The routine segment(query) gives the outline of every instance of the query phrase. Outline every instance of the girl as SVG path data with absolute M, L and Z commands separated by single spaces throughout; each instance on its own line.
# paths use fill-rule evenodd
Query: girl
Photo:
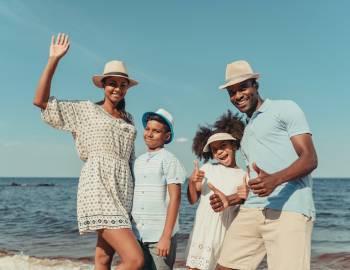
M 187 257 L 186 266 L 190 269 L 210 270 L 214 269 L 219 256 L 222 243 L 226 232 L 230 224 L 237 213 L 240 204 L 247 196 L 247 190 L 245 180 L 245 172 L 241 169 L 237 167 L 235 156 L 236 151 L 239 147 L 241 139 L 243 135 L 244 125 L 239 118 L 234 116 L 229 111 L 218 119 L 212 128 L 208 127 L 200 127 L 195 136 L 193 142 L 193 151 L 199 159 L 204 159 L 205 163 L 199 171 L 198 166 L 198 161 L 195 161 L 195 168 L 189 180 L 188 189 L 188 198 L 190 203 L 193 204 L 200 198 L 200 202 L 197 209 L 193 230 L 190 236 L 187 248 Z M 232 203 L 231 208 L 226 201 L 224 206 L 225 210 L 219 213 L 213 211 L 210 204 L 209 198 L 213 191 L 221 195 L 229 195 L 237 192 L 237 200 Z M 215 159 L 214 163 L 206 163 L 210 159 Z
M 96 104 L 89 101 L 61 101 L 49 96 L 51 83 L 56 67 L 69 48 L 69 40 L 67 35 L 59 34 L 56 39 L 52 37 L 48 62 L 42 74 L 38 85 L 33 103 L 42 109 L 42 119 L 53 127 L 61 130 L 68 131 L 73 134 L 80 158 L 85 161 L 79 181 L 77 200 L 77 209 L 78 225 L 80 234 L 91 232 L 97 232 L 97 241 L 95 257 L 95 270 L 102 270 L 110 269 L 114 251 L 120 255 L 121 262 L 116 269 L 139 270 L 143 264 L 143 257 L 142 252 L 131 230 L 130 216 L 133 192 L 133 181 L 130 166 L 133 157 L 134 141 L 137 134 L 130 114 L 125 111 L 125 96 L 129 88 L 138 83 L 130 78 L 122 61 L 111 61 L 106 64 L 103 75 L 97 75 L 92 78 L 95 85 L 100 88 L 104 89 L 104 100 Z

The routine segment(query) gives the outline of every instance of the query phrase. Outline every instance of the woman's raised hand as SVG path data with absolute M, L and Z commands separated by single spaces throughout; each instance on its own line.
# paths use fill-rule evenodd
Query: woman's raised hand
M 59 33 L 55 42 L 55 36 L 52 36 L 51 41 L 49 56 L 51 58 L 55 58 L 59 59 L 63 57 L 66 53 L 68 50 L 70 45 L 68 35 L 67 35 L 63 33 Z

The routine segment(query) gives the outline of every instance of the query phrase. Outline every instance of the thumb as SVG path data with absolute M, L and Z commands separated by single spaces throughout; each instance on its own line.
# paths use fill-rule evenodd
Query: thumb
M 252 165 L 254 171 L 259 175 L 261 171 L 261 170 L 257 165 L 254 161 L 254 163 Z
M 194 160 L 194 169 L 197 173 L 199 170 L 199 164 L 198 160 Z
M 246 186 L 248 185 L 249 178 L 247 172 L 243 177 L 243 185 Z
M 208 187 L 215 193 L 220 193 L 220 190 L 215 187 L 212 183 L 208 182 Z

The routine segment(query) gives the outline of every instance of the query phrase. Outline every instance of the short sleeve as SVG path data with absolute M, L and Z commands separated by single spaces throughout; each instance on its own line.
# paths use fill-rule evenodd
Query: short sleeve
M 173 156 L 169 159 L 165 159 L 163 162 L 163 171 L 167 184 L 181 184 L 185 183 L 186 173 L 184 168 L 178 159 L 174 156 Z
M 295 102 L 291 101 L 287 101 L 283 106 L 283 108 L 281 108 L 280 119 L 283 125 L 288 133 L 289 137 L 293 136 L 307 133 L 311 134 L 311 132 L 307 121 L 304 113 L 301 109 Z
M 248 158 L 247 157 L 243 150 L 241 148 L 240 153 L 243 161 L 246 166 L 249 166 Z
M 43 121 L 55 128 L 66 131 L 73 132 L 77 131 L 77 128 L 79 124 L 79 113 L 82 103 L 81 101 L 62 101 L 58 100 L 54 97 L 50 97 L 46 109 L 42 111 L 41 116 Z

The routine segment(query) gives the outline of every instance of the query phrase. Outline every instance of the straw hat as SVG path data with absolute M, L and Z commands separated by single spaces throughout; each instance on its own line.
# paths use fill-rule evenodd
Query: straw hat
M 251 67 L 247 61 L 242 60 L 238 60 L 228 64 L 226 68 L 226 80 L 224 84 L 219 87 L 219 89 L 223 89 L 227 88 L 227 87 L 241 82 L 250 79 L 256 79 L 260 78 L 258 73 L 254 73 Z
M 203 152 L 209 152 L 210 150 L 210 143 L 217 141 L 230 140 L 236 141 L 237 139 L 235 138 L 231 135 L 227 133 L 216 133 L 212 135 L 208 138 L 208 139 L 206 144 L 203 149 Z
M 119 77 L 126 78 L 129 82 L 129 88 L 138 84 L 138 82 L 130 78 L 127 71 L 126 67 L 122 61 L 117 60 L 113 60 L 111 61 L 106 63 L 104 68 L 103 75 L 94 75 L 92 78 L 93 82 L 97 87 L 102 88 L 103 88 L 102 80 L 107 77 Z
M 166 144 L 170 143 L 172 140 L 174 136 L 174 121 L 172 116 L 169 112 L 164 109 L 160 108 L 155 112 L 147 112 L 143 114 L 142 121 L 144 128 L 147 126 L 147 121 L 149 116 L 155 115 L 158 116 L 163 119 L 169 128 L 170 130 L 170 138 L 164 143 Z

